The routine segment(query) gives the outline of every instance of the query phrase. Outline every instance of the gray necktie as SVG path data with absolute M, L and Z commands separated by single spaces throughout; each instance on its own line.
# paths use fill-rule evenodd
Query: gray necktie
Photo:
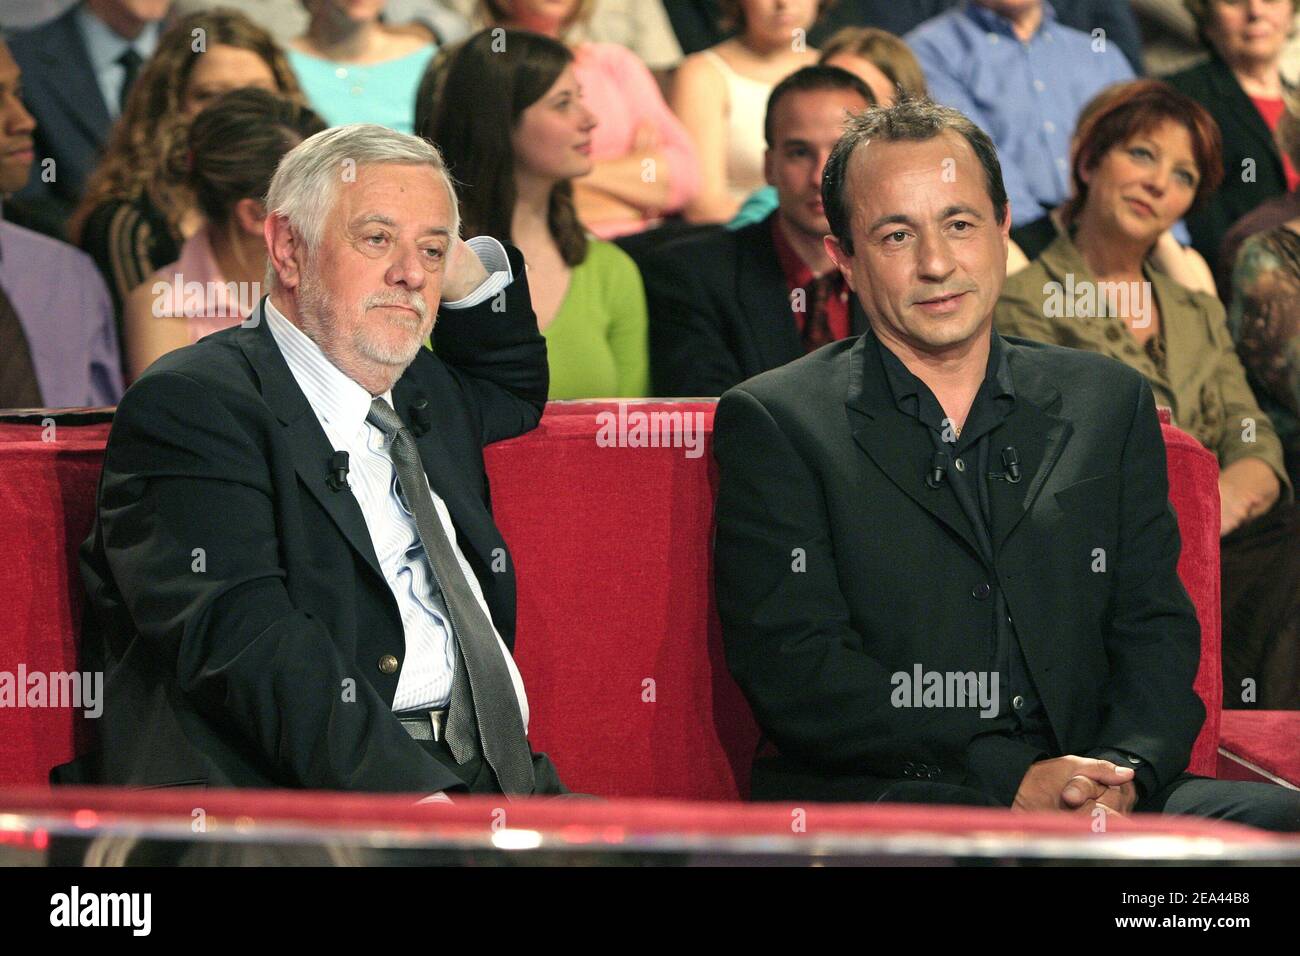
M 450 626 L 459 651 L 457 673 L 452 685 L 445 738 L 454 758 L 461 763 L 481 753 L 493 771 L 504 794 L 531 794 L 534 788 L 532 761 L 514 685 L 490 621 L 472 592 L 438 516 L 415 440 L 392 407 L 382 398 L 374 398 L 366 420 L 392 438 L 390 452 L 403 493 L 416 522 L 417 531 L 446 604 Z

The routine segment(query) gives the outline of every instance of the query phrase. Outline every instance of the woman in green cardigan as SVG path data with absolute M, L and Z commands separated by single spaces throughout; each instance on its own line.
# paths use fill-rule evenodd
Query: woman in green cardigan
M 1300 708 L 1300 527 L 1278 437 L 1253 395 L 1225 324 L 1224 309 L 1216 298 L 1181 287 L 1152 265 L 1148 257 L 1162 232 L 1215 191 L 1223 176 L 1218 128 L 1204 108 L 1157 80 L 1138 80 L 1103 92 L 1106 102 L 1079 127 L 1072 158 L 1074 194 L 1063 212 L 1066 230 L 1026 269 L 1008 279 L 994 315 L 998 332 L 1103 353 L 1144 373 L 1159 404 L 1170 407 L 1174 424 L 1190 433 L 1218 457 L 1220 469 L 1225 707 Z
M 585 107 L 572 68 L 573 53 L 560 42 L 528 32 L 483 30 L 430 64 L 416 101 L 416 132 L 436 143 L 459 184 L 461 215 L 467 235 L 489 235 L 518 246 L 524 254 L 533 306 L 548 347 L 551 399 L 643 397 L 649 390 L 648 317 L 642 278 L 634 262 L 615 245 L 590 237 L 577 219 L 571 180 L 591 171 L 590 143 L 596 119 Z

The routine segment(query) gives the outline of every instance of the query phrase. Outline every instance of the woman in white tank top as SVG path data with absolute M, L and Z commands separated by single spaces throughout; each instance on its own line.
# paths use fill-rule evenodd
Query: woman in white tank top
M 701 164 L 702 187 L 684 211 L 688 219 L 698 222 L 725 222 L 732 218 L 748 194 L 764 184 L 764 116 L 768 97 L 775 84 L 799 68 L 816 62 L 816 51 L 807 46 L 806 35 L 824 3 L 814 0 L 724 0 L 721 7 L 737 27 L 737 35 L 713 47 L 686 58 L 677 70 L 671 100 L 672 107 L 695 140 Z

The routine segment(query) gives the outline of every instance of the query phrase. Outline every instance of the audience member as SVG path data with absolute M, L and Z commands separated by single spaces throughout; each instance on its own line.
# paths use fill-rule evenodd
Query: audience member
M 1216 282 L 1207 263 L 1195 249 L 1182 245 L 1178 237 L 1186 238 L 1186 225 L 1180 221 L 1174 228 L 1162 233 L 1148 259 L 1152 265 L 1186 288 L 1213 296 L 1218 295 Z M 1028 265 L 1030 260 L 1039 257 L 1065 229 L 1062 217 L 1068 201 L 1033 223 L 1012 230 L 1011 236 L 1026 258 L 1016 268 L 1008 267 L 1009 275 Z M 1127 96 L 1127 84 L 1115 84 L 1101 92 L 1086 104 L 1079 115 L 1077 129 L 1085 126 L 1092 113 L 1108 108 L 1114 99 Z M 1080 144 L 1076 136 L 1071 136 L 1071 157 L 1075 157 Z
M 754 800 L 920 802 L 1071 811 L 1087 818 L 1153 813 L 1205 816 L 1285 831 L 1300 831 L 1300 794 L 1269 784 L 1207 779 L 1186 772 L 1206 711 L 1194 689 L 1201 639 L 1196 613 L 1178 576 L 1178 527 L 1169 502 L 1164 446 L 1151 391 L 1136 372 L 1099 355 L 1003 338 L 991 328 L 1008 248 L 1009 212 L 993 142 L 977 126 L 951 109 L 909 100 L 856 115 L 826 166 L 823 189 L 832 235 L 826 243 L 870 319 L 870 331 L 753 378 L 720 398 L 713 445 L 719 468 L 714 560 L 717 603 L 727 661 L 764 734 L 752 768 Z M 1106 573 L 1097 573 L 1097 547 L 1106 551 Z
M 909 47 L 898 37 L 881 30 L 869 27 L 846 27 L 834 35 L 821 50 L 818 60 L 820 64 L 841 67 L 858 76 L 871 90 L 878 105 L 888 106 L 893 104 L 900 94 L 916 97 L 927 97 L 927 93 L 923 71 Z M 733 230 L 765 218 L 777 207 L 778 199 L 774 187 L 764 186 L 749 195 L 727 226 Z
M 131 293 L 125 305 L 123 350 L 128 383 L 137 379 L 158 357 L 247 318 L 260 300 L 267 262 L 263 229 L 266 213 L 263 200 L 280 159 L 302 140 L 325 128 L 324 121 L 302 104 L 255 87 L 229 92 L 205 108 L 195 119 L 186 137 L 175 140 L 167 173 L 194 197 L 206 223 L 185 242 L 176 261 L 166 265 Z
M 115 119 L 121 114 L 130 89 L 158 44 L 161 20 L 167 15 L 171 0 L 83 0 L 49 23 L 12 36 L 9 46 L 24 78 L 23 98 L 36 120 L 36 171 L 19 195 L 26 225 L 60 239 L 68 237 L 67 220 L 81 198 Z
M 863 317 L 851 307 L 847 285 L 824 248 L 823 237 L 830 231 L 821 200 L 821 172 L 849 114 L 872 104 L 872 92 L 856 75 L 835 67 L 804 67 L 778 83 L 769 98 L 763 127 L 768 146 L 764 156 L 765 175 L 779 198 L 777 208 L 760 221 L 738 230 L 715 230 L 703 236 L 669 244 L 641 261 L 651 308 L 650 340 L 655 394 L 672 396 L 715 396 L 755 374 L 787 363 L 825 344 L 864 331 Z
M 1220 463 L 1225 707 L 1300 708 L 1300 528 L 1277 434 L 1252 394 L 1217 299 L 1176 285 L 1146 260 L 1159 236 L 1193 206 L 1211 196 L 1222 178 L 1220 132 L 1207 110 L 1158 80 L 1140 80 L 1126 85 L 1081 125 L 1073 163 L 1074 195 L 1063 216 L 1067 230 L 1029 268 L 1008 280 L 997 308 L 997 328 L 1003 333 L 1104 354 L 1143 373 L 1159 404 L 1171 407 L 1173 423 L 1214 452 Z
M 905 37 L 920 61 L 935 102 L 955 107 L 987 131 L 998 148 L 1011 207 L 1012 225 L 1017 228 L 1039 219 L 1069 196 L 1069 143 L 1080 109 L 1099 91 L 1112 83 L 1131 78 L 1134 72 L 1116 46 L 1061 24 L 1045 0 L 975 0 L 921 25 Z
M 640 274 L 628 255 L 611 243 L 587 236 L 575 212 L 572 181 L 590 172 L 595 115 L 585 106 L 574 68 L 572 51 L 559 41 L 532 32 L 483 30 L 455 49 L 445 65 L 436 97 L 417 106 L 418 132 L 438 145 L 451 172 L 460 182 L 461 217 L 468 232 L 516 244 L 528 262 L 530 295 L 539 327 L 546 339 L 552 399 L 645 396 L 649 384 L 646 301 Z
M 386 5 L 385 0 L 351 0 L 343 4 L 332 0 L 309 0 L 310 21 L 306 32 L 291 42 L 288 52 L 290 62 L 311 105 L 329 124 L 376 123 L 409 134 L 413 128 L 413 108 L 420 79 L 436 49 L 431 32 L 422 26 L 391 27 L 379 19 Z
M 268 31 L 280 44 L 285 46 L 308 30 L 310 17 L 307 7 L 312 0 L 296 0 L 174 0 L 173 15 L 180 16 L 219 7 L 240 12 Z M 427 28 L 439 45 L 454 42 L 467 36 L 470 31 L 466 18 L 445 0 L 388 0 L 381 17 L 384 23 L 391 26 L 418 24 Z
M 0 219 L 0 408 L 22 408 L 115 405 L 122 393 L 119 349 L 108 292 L 89 257 L 69 245 Z M 33 161 L 36 124 L 20 100 L 21 73 L 4 40 L 0 36 L 0 193 L 7 197 L 27 183 Z
M 630 50 L 658 77 L 666 77 L 680 63 L 683 54 L 661 0 L 588 0 L 587 14 L 577 19 L 565 34 L 565 41 L 571 44 L 586 42 L 617 44 Z M 468 19 L 475 29 L 491 25 L 494 15 L 478 0 L 450 0 L 455 9 Z
M 1284 110 L 1280 59 L 1295 10 L 1295 0 L 1188 0 L 1187 6 L 1195 18 L 1201 36 L 1213 53 L 1207 62 L 1169 77 L 1168 83 L 1205 107 L 1221 128 L 1225 181 L 1208 203 L 1187 219 L 1193 245 L 1218 273 L 1220 269 L 1219 250 L 1226 233 L 1235 222 L 1268 199 L 1279 196 L 1300 183 L 1296 170 L 1280 153 L 1272 134 Z M 1224 263 L 1221 270 L 1229 272 L 1232 263 Z
M 722 5 L 723 15 L 736 34 L 718 45 L 685 58 L 675 76 L 671 104 L 695 142 L 700 157 L 701 189 L 686 207 L 686 217 L 695 222 L 725 222 L 734 217 L 747 196 L 762 185 L 764 176 L 764 144 L 758 120 L 775 85 L 795 70 L 816 61 L 816 51 L 808 45 L 806 35 L 823 6 L 825 0 L 727 0 Z
M 1227 323 L 1255 395 L 1278 433 L 1293 488 L 1300 482 L 1300 214 L 1285 223 L 1247 238 L 1241 247 L 1232 279 L 1233 296 Z
M 202 226 L 202 217 L 191 195 L 173 185 L 165 174 L 165 164 L 175 140 L 185 135 L 187 122 L 207 104 L 228 90 L 252 85 L 298 98 L 302 94 L 286 58 L 267 33 L 240 14 L 219 12 L 193 14 L 174 23 L 161 38 L 156 54 L 145 66 L 114 130 L 104 157 L 91 178 L 68 229 L 73 240 L 92 256 L 108 283 L 119 322 L 125 297 L 159 268 L 178 259 L 181 244 Z M 196 30 L 204 39 L 202 46 L 195 43 Z
M 596 236 L 606 239 L 637 233 L 659 224 L 665 215 L 679 212 L 699 189 L 699 166 L 696 150 L 687 131 L 666 104 L 653 75 L 634 53 L 613 43 L 569 42 L 569 36 L 590 13 L 592 0 L 483 0 L 480 18 L 494 25 L 539 33 L 569 43 L 575 55 L 573 68 L 586 106 L 597 119 L 592 141 L 593 172 L 574 183 L 574 197 L 579 219 Z
M 1264 201 L 1232 225 L 1226 233 L 1219 249 L 1217 279 L 1226 301 L 1235 291 L 1232 276 L 1241 246 L 1251 236 L 1278 228 L 1291 220 L 1300 218 L 1300 189 L 1290 189 L 1286 192 Z M 1281 154 L 1294 166 L 1300 163 L 1300 95 L 1290 91 L 1285 97 L 1286 108 L 1273 133 Z

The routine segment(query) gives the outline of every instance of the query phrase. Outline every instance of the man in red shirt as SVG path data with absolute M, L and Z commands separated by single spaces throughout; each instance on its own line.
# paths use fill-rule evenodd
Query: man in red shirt
M 822 168 L 843 130 L 844 118 L 875 104 L 869 89 L 854 75 L 836 67 L 814 66 L 799 70 L 778 84 L 769 98 L 765 117 L 767 181 L 778 190 L 779 207 L 764 220 L 737 230 L 720 229 L 669 245 L 641 262 L 650 312 L 651 371 L 656 394 L 671 396 L 716 396 L 749 377 L 793 360 L 821 346 L 866 331 L 865 317 L 851 307 L 850 291 L 824 249 L 823 238 L 830 232 L 821 200 Z

